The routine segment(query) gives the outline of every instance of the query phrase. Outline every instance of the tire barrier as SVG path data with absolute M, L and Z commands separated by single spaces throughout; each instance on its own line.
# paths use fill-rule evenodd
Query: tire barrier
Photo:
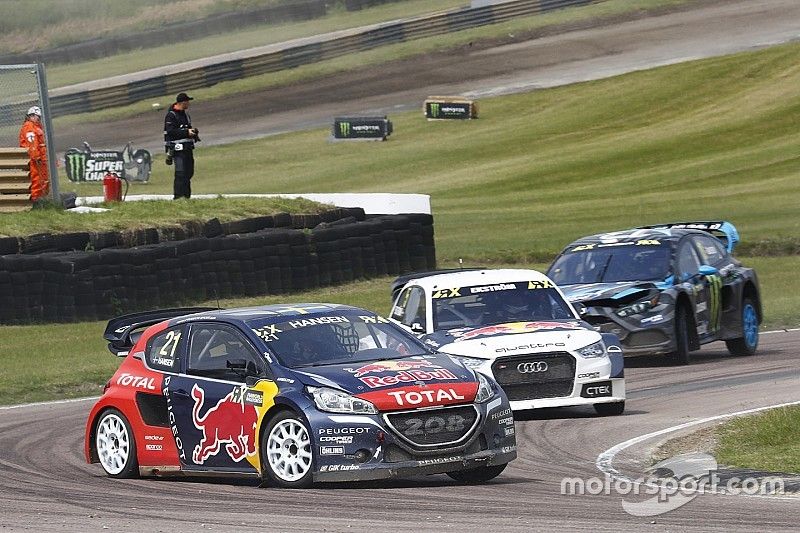
M 444 34 L 569 7 L 582 6 L 605 0 L 511 0 L 503 3 L 474 8 L 467 7 L 415 18 L 373 25 L 360 32 L 346 31 L 306 39 L 304 44 L 290 46 L 272 45 L 238 54 L 236 58 L 220 59 L 218 63 L 195 66 L 196 62 L 183 70 L 166 74 L 160 73 L 136 80 L 114 84 L 115 80 L 104 80 L 102 84 L 89 82 L 50 91 L 50 105 L 54 116 L 83 113 L 132 104 L 141 100 L 173 94 L 182 89 L 194 89 L 212 86 L 222 81 L 254 76 L 318 62 L 387 45 Z
M 19 324 L 103 320 L 116 315 L 159 307 L 167 307 L 225 298 L 291 293 L 363 279 L 435 268 L 436 261 L 432 215 L 421 214 L 365 216 L 361 208 L 343 208 L 316 215 L 293 215 L 252 218 L 234 222 L 198 224 L 170 232 L 156 228 L 134 232 L 136 238 L 148 243 L 124 247 L 130 236 L 111 232 L 93 234 L 75 233 L 62 240 L 62 236 L 39 234 L 22 238 L 0 239 L 0 248 L 3 252 L 17 248 L 18 252 L 0 256 L 0 324 Z M 117 245 L 94 250 L 54 251 L 57 246 L 73 245 L 78 248 L 84 240 L 88 249 L 92 242 Z M 168 237 L 184 236 L 181 240 L 164 240 Z M 316 223 L 313 227 L 299 227 L 304 223 Z M 204 235 L 209 227 L 213 236 Z

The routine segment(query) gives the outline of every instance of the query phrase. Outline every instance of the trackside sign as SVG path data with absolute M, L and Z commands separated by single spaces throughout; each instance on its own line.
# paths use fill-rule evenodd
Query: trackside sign
M 430 97 L 424 101 L 424 113 L 427 119 L 432 120 L 461 119 L 469 119 L 478 118 L 477 105 L 474 101 L 458 97 Z
M 332 134 L 334 139 L 341 140 L 385 140 L 392 132 L 392 124 L 386 116 L 371 117 L 338 117 L 334 119 Z

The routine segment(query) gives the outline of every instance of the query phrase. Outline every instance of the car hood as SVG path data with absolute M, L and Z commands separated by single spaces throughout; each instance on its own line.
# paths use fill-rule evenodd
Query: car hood
M 381 411 L 464 403 L 474 400 L 479 385 L 474 373 L 447 355 L 442 353 L 394 359 L 330 365 L 295 369 L 294 373 L 305 385 L 336 388 L 370 401 Z
M 587 306 L 593 306 L 616 307 L 634 302 L 658 291 L 656 284 L 652 282 L 637 282 L 596 283 L 586 284 L 564 285 L 560 287 L 566 298 L 572 303 L 582 303 Z
M 491 359 L 496 357 L 518 353 L 565 351 L 577 349 L 601 340 L 600 334 L 587 324 L 577 320 L 554 320 L 548 321 L 507 323 L 477 328 L 462 328 L 430 334 L 423 338 L 425 343 L 439 350 L 450 354 Z

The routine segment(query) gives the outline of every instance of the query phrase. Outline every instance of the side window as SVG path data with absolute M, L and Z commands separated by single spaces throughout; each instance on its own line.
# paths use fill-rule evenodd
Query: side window
M 682 243 L 679 249 L 677 264 L 678 268 L 677 276 L 683 281 L 697 274 L 699 270 L 700 263 L 697 257 L 696 252 L 691 242 L 687 240 Z
M 424 291 L 419 287 L 412 287 L 408 290 L 410 291 L 409 296 L 404 308 L 404 315 L 401 321 L 405 326 L 410 326 L 414 323 L 420 323 L 424 329 L 426 326 L 426 319 L 425 298 Z
M 724 261 L 726 257 L 726 250 L 719 240 L 711 236 L 700 235 L 694 238 L 696 247 L 702 263 L 712 266 L 718 265 Z
M 254 349 L 246 338 L 241 332 L 230 326 L 219 324 L 193 324 L 191 328 L 187 369 L 188 374 L 241 382 L 245 381 L 245 375 L 263 375 L 266 370 L 266 364 L 263 357 Z
M 180 353 L 184 350 L 183 333 L 184 329 L 181 327 L 176 327 L 162 332 L 152 338 L 148 343 L 146 351 L 147 365 L 156 370 L 167 372 L 180 372 Z
M 397 302 L 392 309 L 390 317 L 395 320 L 402 322 L 405 314 L 405 309 L 411 293 L 411 288 L 405 288 L 401 293 L 399 299 L 398 297 Z

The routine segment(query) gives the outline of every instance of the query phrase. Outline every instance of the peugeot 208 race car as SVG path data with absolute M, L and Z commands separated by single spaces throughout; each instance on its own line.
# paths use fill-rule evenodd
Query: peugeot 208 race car
M 505 415 L 510 405 L 495 382 L 442 354 L 431 351 L 417 339 L 380 316 L 359 308 L 327 304 L 301 304 L 228 310 L 177 309 L 130 315 L 110 321 L 105 336 L 112 351 L 126 357 L 89 414 L 85 435 L 85 452 L 88 462 L 97 463 L 112 477 L 208 473 L 261 476 L 266 483 L 280 487 L 307 487 L 314 481 L 349 481 L 441 473 L 463 482 L 482 482 L 499 475 L 516 454 L 513 420 Z
M 638 228 L 584 237 L 568 245 L 554 261 L 548 273 L 563 290 L 570 301 L 585 308 L 584 319 L 602 331 L 615 333 L 620 337 L 625 355 L 670 354 L 676 364 L 689 364 L 690 352 L 709 342 L 724 340 L 732 355 L 752 355 L 756 352 L 762 312 L 758 279 L 755 271 L 742 265 L 731 254 L 740 237 L 731 222 L 713 222 L 685 222 Z
M 625 389 L 622 351 L 614 334 L 602 335 L 582 321 L 554 283 L 536 270 L 499 269 L 495 270 L 470 270 L 406 275 L 395 282 L 395 298 L 390 317 L 395 323 L 420 336 L 427 345 L 456 357 L 468 367 L 495 378 L 507 394 L 513 410 L 582 405 L 592 405 L 600 415 L 620 414 L 624 411 Z

